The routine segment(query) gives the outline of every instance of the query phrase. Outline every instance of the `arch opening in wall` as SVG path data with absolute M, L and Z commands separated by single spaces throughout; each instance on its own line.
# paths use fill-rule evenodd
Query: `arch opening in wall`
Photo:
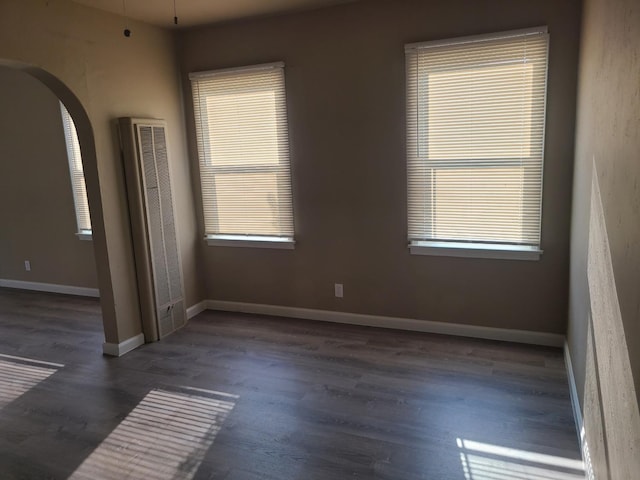
M 96 151 L 94 135 L 88 115 L 81 102 L 71 90 L 60 80 L 55 76 L 39 67 L 7 59 L 0 58 L 0 66 L 26 74 L 33 78 L 46 87 L 64 106 L 73 120 L 77 133 L 77 139 L 80 148 L 82 164 L 86 181 L 86 188 L 91 215 L 93 254 L 95 262 L 103 325 L 106 338 L 108 329 L 107 320 L 113 315 L 106 315 L 104 311 L 112 309 L 113 303 L 113 295 L 110 287 L 111 281 L 107 250 L 103 212 L 101 200 Z M 34 235 L 42 236 L 42 241 L 47 242 L 46 233 L 35 231 Z M 97 289 L 79 288 L 78 293 L 83 294 L 84 290 L 88 291 Z M 37 143 L 37 135 L 31 140 Z M 63 293 L 71 293 L 63 290 L 59 290 Z

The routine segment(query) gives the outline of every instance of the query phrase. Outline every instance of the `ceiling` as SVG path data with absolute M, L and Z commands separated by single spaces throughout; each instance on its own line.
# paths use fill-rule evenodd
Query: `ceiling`
M 175 0 L 176 6 L 176 11 L 179 21 L 179 27 L 189 27 L 250 17 L 310 9 L 355 1 L 356 0 Z M 174 27 L 174 0 L 124 0 L 127 17 L 163 27 Z M 123 0 L 74 0 L 75 2 L 123 16 Z

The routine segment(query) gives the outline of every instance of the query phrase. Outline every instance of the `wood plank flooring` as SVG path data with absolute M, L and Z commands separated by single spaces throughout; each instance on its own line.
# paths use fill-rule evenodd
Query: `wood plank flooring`
M 48 479 L 105 478 L 265 480 L 314 479 L 558 480 L 584 478 L 561 350 L 557 349 L 372 328 L 219 312 L 203 312 L 180 331 L 160 342 L 144 346 L 118 359 L 101 356 L 103 337 L 99 306 L 95 299 L 0 289 L 0 479 Z

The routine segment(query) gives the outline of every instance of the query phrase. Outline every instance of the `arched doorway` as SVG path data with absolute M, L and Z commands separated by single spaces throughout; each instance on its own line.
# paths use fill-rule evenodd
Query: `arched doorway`
M 58 78 L 41 68 L 36 66 L 10 60 L 0 59 L 0 66 L 10 68 L 24 73 L 34 78 L 50 90 L 64 105 L 73 119 L 76 126 L 78 139 L 80 146 L 93 227 L 93 247 L 99 287 L 104 332 L 106 342 L 118 343 L 117 325 L 115 316 L 111 274 L 109 266 L 99 177 L 95 141 L 92 127 L 88 114 L 77 96 Z

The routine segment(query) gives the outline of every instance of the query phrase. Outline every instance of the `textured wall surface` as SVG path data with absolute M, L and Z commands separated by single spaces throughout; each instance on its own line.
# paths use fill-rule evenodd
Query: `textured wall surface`
M 191 30 L 181 34 L 179 54 L 182 61 L 193 166 L 198 169 L 187 72 L 279 61 L 285 61 L 293 179 L 296 250 L 286 251 L 202 246 L 207 287 L 206 298 L 372 314 L 565 334 L 568 284 L 569 234 L 580 1 L 550 1 L 527 2 L 458 0 L 448 1 L 387 1 L 373 0 L 314 11 Z M 543 256 L 539 262 L 412 256 L 407 249 L 407 206 L 405 135 L 405 80 L 404 45 L 408 43 L 539 26 L 548 25 L 550 33 L 550 50 L 542 234 Z M 333 283 L 344 283 L 344 299 L 334 298 Z
M 581 432 L 579 432 L 582 444 L 583 457 L 588 480 L 605 480 L 609 477 L 606 447 L 604 440 L 604 424 L 602 414 L 602 403 L 600 397 L 600 386 L 593 342 L 593 331 L 590 324 L 588 328 L 588 343 L 586 348 L 585 385 L 583 397 L 584 411 L 583 424 Z M 588 430 L 588 440 L 586 435 Z
M 640 163 L 637 158 L 640 147 L 640 19 L 640 9 L 634 0 L 587 0 L 584 11 L 578 106 L 572 232 L 570 309 L 570 345 L 572 357 L 579 366 L 584 364 L 588 316 L 590 305 L 587 277 L 588 233 L 589 229 L 592 164 L 596 164 L 616 286 L 636 390 L 640 385 L 640 296 L 637 289 L 640 284 Z M 579 391 L 584 386 L 584 369 L 575 368 Z
M 640 26 L 640 8 L 636 0 L 586 0 L 584 7 L 580 61 L 572 226 L 569 325 L 569 343 L 578 390 L 588 426 L 590 408 L 584 397 L 592 396 L 590 376 L 594 374 L 587 363 L 589 320 L 592 308 L 597 367 L 611 384 L 601 387 L 619 395 L 613 406 L 603 396 L 601 407 L 608 453 L 618 447 L 625 455 L 624 459 L 610 457 L 611 478 L 636 478 L 637 470 L 637 426 L 633 423 L 637 410 L 637 399 L 630 395 L 640 387 L 640 260 Z M 605 249 L 595 253 L 589 240 L 590 219 L 601 223 L 605 229 L 601 237 L 608 242 L 611 268 L 610 278 L 601 273 L 604 269 L 593 269 L 593 261 L 603 262 L 601 256 Z M 601 222 L 592 208 L 592 178 L 595 174 L 599 188 L 602 211 Z M 631 466 L 636 468 L 631 477 L 625 477 L 625 469 Z M 597 441 L 598 434 L 592 439 L 587 431 L 588 442 Z M 623 366 L 625 355 L 628 359 L 628 367 Z M 601 353 L 600 345 L 609 349 Z M 618 312 L 610 306 L 617 304 Z M 592 233 L 597 225 L 591 225 Z
M 585 396 L 591 400 L 585 403 L 584 413 L 586 437 L 589 443 L 594 470 L 598 479 L 633 479 L 640 470 L 640 416 L 620 307 L 612 264 L 610 250 L 597 175 L 597 168 L 593 166 L 593 177 L 588 252 L 588 277 L 592 322 L 589 328 L 587 351 L 587 362 Z
M 7 68 L 0 68 L 0 160 L 0 265 L 0 279 L 7 279 L 97 288 L 97 281 L 92 241 L 80 241 L 76 236 L 77 226 L 59 100 L 49 89 L 27 74 Z M 31 272 L 25 271 L 24 260 L 31 260 Z

